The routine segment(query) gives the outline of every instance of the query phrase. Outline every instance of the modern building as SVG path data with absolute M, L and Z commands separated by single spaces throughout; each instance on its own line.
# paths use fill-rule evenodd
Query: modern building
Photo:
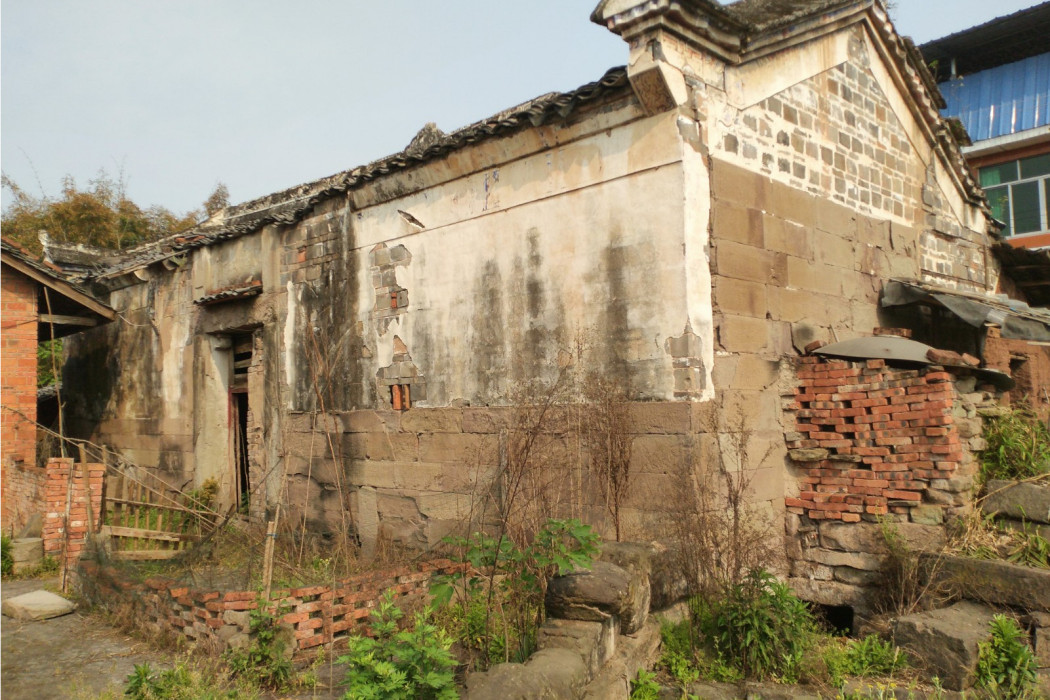
M 973 142 L 962 149 L 985 189 L 994 217 L 1004 224 L 1003 234 L 1013 247 L 1050 248 L 1050 72 L 1050 1 L 925 44 L 919 48 L 935 77 L 947 104 L 942 114 L 959 119 Z

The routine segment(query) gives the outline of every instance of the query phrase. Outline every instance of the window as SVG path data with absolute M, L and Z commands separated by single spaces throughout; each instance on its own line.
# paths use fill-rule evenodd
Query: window
M 1009 236 L 1029 233 L 1050 231 L 1050 153 L 980 168 L 979 172 L 980 182 L 986 191 L 993 216 L 1006 224 L 1003 234 Z

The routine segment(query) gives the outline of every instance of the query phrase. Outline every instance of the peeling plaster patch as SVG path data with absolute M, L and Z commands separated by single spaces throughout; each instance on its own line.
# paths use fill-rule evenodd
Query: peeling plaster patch
M 412 360 L 407 347 L 400 337 L 395 335 L 393 339 L 393 352 L 391 364 L 379 369 L 376 376 L 378 401 L 383 407 L 388 409 L 392 407 L 392 400 L 391 387 L 396 385 L 407 386 L 409 390 L 409 396 L 412 403 L 426 400 L 426 381 Z
M 674 380 L 674 395 L 675 399 L 697 400 L 702 398 L 706 385 L 706 375 L 703 359 L 703 344 L 701 338 L 692 331 L 691 325 L 687 322 L 682 335 L 668 338 L 664 344 L 664 350 L 671 356 Z
M 293 282 L 289 280 L 286 285 L 287 311 L 284 326 L 284 340 L 285 380 L 288 386 L 295 386 L 295 370 L 294 353 L 288 350 L 294 346 L 295 336 L 296 305 L 298 292 Z M 289 392 L 289 408 L 293 408 L 294 400 L 293 395 Z
M 380 335 L 385 333 L 393 319 L 405 313 L 409 304 L 408 290 L 397 283 L 396 270 L 397 266 L 408 266 L 412 258 L 411 254 L 404 245 L 397 245 L 389 249 L 385 243 L 379 243 L 369 252 L 369 259 L 373 286 L 375 290 L 375 304 L 371 315 L 377 326 L 377 330 Z
M 189 324 L 181 320 L 179 322 L 171 323 L 167 326 L 171 331 L 169 341 L 162 360 L 162 391 L 165 403 L 169 405 L 176 404 L 181 400 L 182 391 L 184 360 L 189 339 Z

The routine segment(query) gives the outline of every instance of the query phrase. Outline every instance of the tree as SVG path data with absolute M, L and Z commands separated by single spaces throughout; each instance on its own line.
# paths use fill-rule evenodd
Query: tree
M 57 197 L 31 195 L 5 174 L 1 183 L 13 196 L 13 200 L 3 213 L 2 235 L 37 254 L 41 252 L 39 234 L 44 231 L 57 242 L 85 244 L 109 249 L 122 249 L 190 229 L 212 212 L 227 206 L 228 192 L 225 185 L 220 182 L 201 209 L 178 215 L 163 207 L 155 205 L 144 209 L 126 197 L 124 179 L 115 179 L 102 170 L 83 188 L 79 187 L 72 176 L 66 176 L 62 182 L 61 195 Z

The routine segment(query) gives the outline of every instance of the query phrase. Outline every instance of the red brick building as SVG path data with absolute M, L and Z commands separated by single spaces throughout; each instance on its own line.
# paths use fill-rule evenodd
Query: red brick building
M 34 512 L 42 512 L 45 470 L 37 465 L 36 452 L 37 424 L 37 349 L 41 341 L 65 336 L 114 319 L 116 315 L 109 307 L 93 298 L 89 292 L 64 278 L 61 270 L 35 260 L 25 251 L 3 240 L 0 270 L 0 378 L 0 468 L 2 472 L 2 526 L 5 532 L 21 527 Z

